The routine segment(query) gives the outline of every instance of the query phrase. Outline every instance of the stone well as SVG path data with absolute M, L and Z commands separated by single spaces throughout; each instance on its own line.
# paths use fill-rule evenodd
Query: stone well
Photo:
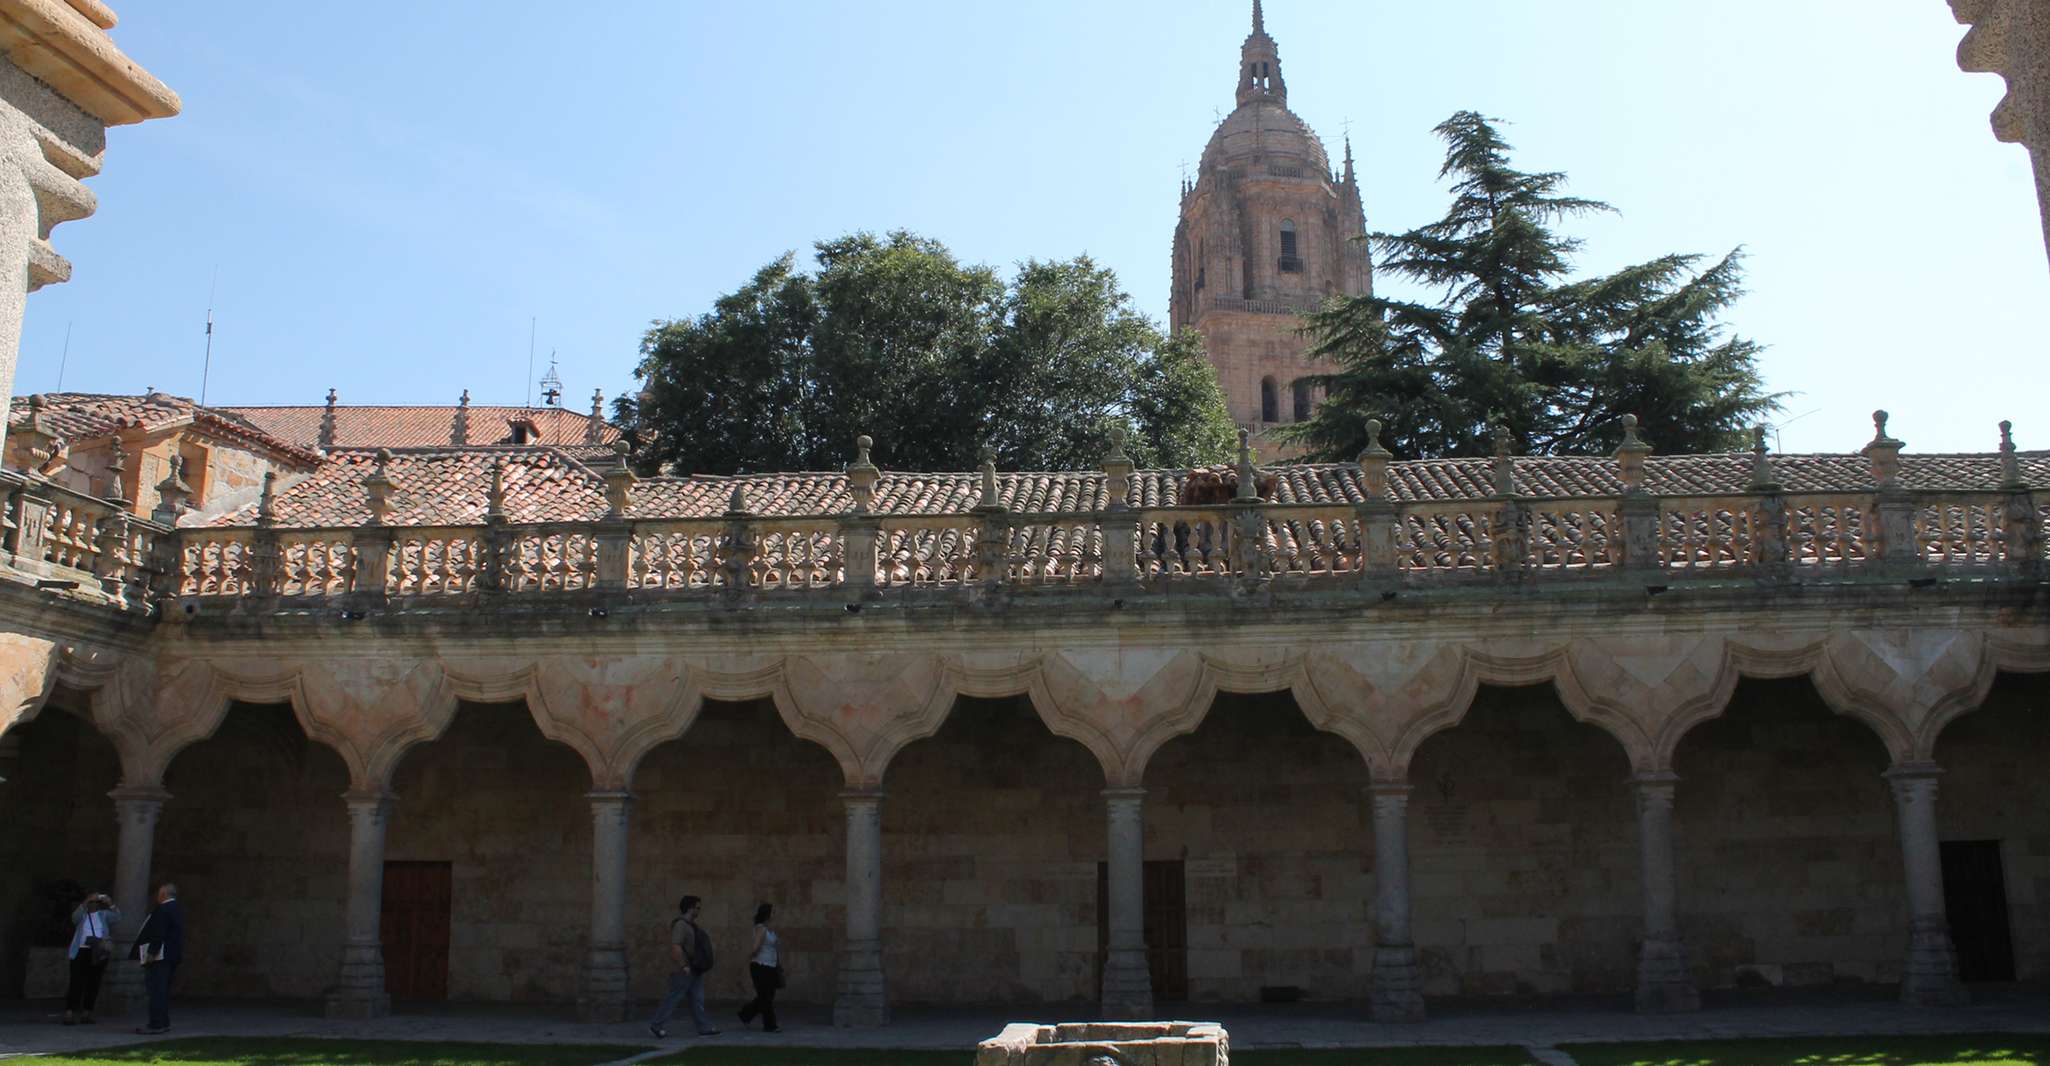
M 1009 1024 L 996 1036 L 979 1044 L 975 1066 L 1228 1066 L 1228 1037 L 1221 1024 L 1173 1021 L 1122 1023 Z

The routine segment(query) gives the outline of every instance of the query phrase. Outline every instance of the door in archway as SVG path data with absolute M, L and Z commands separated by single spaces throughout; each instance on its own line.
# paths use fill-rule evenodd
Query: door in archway
M 1999 840 L 1974 841 L 1947 841 L 1940 844 L 1946 911 L 1958 957 L 1959 977 L 1965 981 L 2014 981 L 2015 967 Z
M 395 861 L 385 863 L 381 917 L 381 934 L 387 990 L 395 1001 L 441 1001 L 447 999 L 452 891 L 452 864 L 448 862 Z
M 1188 1000 L 1186 891 L 1185 864 L 1180 860 L 1146 861 L 1143 866 L 1143 929 L 1147 947 L 1149 974 L 1155 1001 L 1179 1002 Z M 1103 962 L 1108 950 L 1108 865 L 1099 861 L 1097 885 L 1099 949 L 1098 984 L 1100 997 Z

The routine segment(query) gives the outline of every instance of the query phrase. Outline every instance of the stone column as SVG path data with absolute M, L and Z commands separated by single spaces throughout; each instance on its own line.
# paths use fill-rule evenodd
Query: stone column
M 839 1026 L 864 1027 L 887 1025 L 889 1019 L 886 986 L 881 957 L 880 928 L 882 846 L 880 812 L 883 793 L 878 789 L 856 789 L 841 793 L 847 816 L 846 939 L 840 966 L 838 993 L 834 1005 L 834 1023 Z
M 1104 789 L 1107 806 L 1107 948 L 1102 979 L 1102 1014 L 1110 1019 L 1145 1019 L 1153 1014 L 1153 997 L 1144 931 L 1143 865 L 1143 787 Z
M 626 1019 L 629 1007 L 629 971 L 626 952 L 626 896 L 631 794 L 623 791 L 589 792 L 593 822 L 592 906 L 590 943 L 579 1006 L 580 1017 L 587 1022 L 619 1022 Z
M 1380 780 L 1370 785 L 1375 849 L 1375 943 L 1370 1006 L 1372 1019 L 1378 1022 L 1415 1022 L 1424 1020 L 1425 1014 L 1411 929 L 1411 904 L 1407 842 L 1407 810 L 1411 787 L 1404 780 Z
M 1892 786 L 1897 809 L 1910 918 L 1910 939 L 1902 976 L 1902 1002 L 1912 1005 L 1932 1006 L 1964 1004 L 1967 993 L 1958 979 L 1955 954 L 1946 917 L 1935 803 L 1940 768 L 1930 763 L 1900 763 L 1885 773 Z
M 386 988 L 381 939 L 381 907 L 386 834 L 393 797 L 382 789 L 344 793 L 351 829 L 348 865 L 344 940 L 337 981 L 326 1000 L 325 1012 L 331 1018 L 372 1019 L 390 1014 L 390 997 Z
M 15 167 L 0 163 L 0 404 L 10 404 L 28 293 L 34 286 L 30 273 L 31 253 L 38 240 L 38 214 L 35 197 L 28 178 Z M 4 444 L 5 427 L 0 427 L 0 444 Z
M 1676 880 L 1673 843 L 1672 816 L 1677 776 L 1669 771 L 1633 776 L 1638 818 L 1644 922 L 1635 999 L 1639 1013 L 1659 1013 L 1698 1010 L 1699 998 L 1676 921 Z
M 132 946 L 152 900 L 151 872 L 155 830 L 164 802 L 170 798 L 168 791 L 156 786 L 120 787 L 109 793 L 114 802 L 118 831 L 113 894 L 123 917 L 114 931 L 116 954 L 107 971 L 101 999 L 104 1014 L 115 1017 L 142 1004 L 145 998 L 140 968 L 127 961 L 127 952 Z

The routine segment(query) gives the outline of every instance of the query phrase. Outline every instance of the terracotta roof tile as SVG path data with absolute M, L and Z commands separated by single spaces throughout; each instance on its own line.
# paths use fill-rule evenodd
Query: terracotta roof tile
M 393 483 L 393 525 L 463 525 L 483 523 L 492 467 L 503 464 L 509 522 L 595 521 L 607 512 L 602 474 L 612 461 L 603 449 L 536 447 L 441 448 L 396 450 L 386 470 Z M 848 512 L 853 504 L 844 472 L 803 473 L 650 478 L 635 483 L 629 517 L 644 520 L 717 518 L 726 512 L 734 486 L 740 486 L 751 514 L 820 518 Z M 317 472 L 279 491 L 275 507 L 280 526 L 353 526 L 368 520 L 362 481 L 376 464 L 370 449 L 336 450 Z M 980 476 L 972 472 L 884 472 L 876 487 L 874 512 L 883 516 L 966 514 L 980 501 Z M 1015 513 L 1092 511 L 1103 504 L 1107 478 L 1098 471 L 998 473 L 998 499 Z M 1491 459 L 1458 459 L 1392 463 L 1390 485 L 1398 502 L 1454 502 L 1492 496 Z M 1647 458 L 1645 487 L 1657 495 L 1728 495 L 1746 492 L 1752 471 L 1749 453 Z M 1615 462 L 1607 458 L 1536 457 L 1515 459 L 1516 490 L 1527 496 L 1614 497 L 1622 490 Z M 1350 505 L 1366 498 L 1359 469 L 1352 464 L 1276 466 L 1276 503 Z M 1863 455 L 1784 455 L 1771 458 L 1785 492 L 1868 491 L 1874 486 Z M 1903 455 L 1901 476 L 1910 488 L 1930 490 L 1992 490 L 2001 482 L 1997 455 Z M 1133 474 L 1128 501 L 1137 508 L 1172 506 L 1187 472 L 1157 469 Z M 2050 487 L 2050 453 L 2034 452 L 2020 456 L 2024 476 L 2034 485 Z M 256 515 L 254 505 L 214 519 L 214 525 L 249 525 Z
M 227 409 L 200 406 L 189 398 L 157 392 L 141 395 L 50 393 L 13 397 L 8 414 L 9 432 L 26 427 L 32 418 L 40 417 L 46 429 L 74 443 L 109 437 L 122 428 L 154 431 L 191 424 L 216 435 L 241 440 L 304 466 L 319 463 L 319 454 L 289 437 L 276 435 Z
M 457 405 L 418 405 L 400 406 L 336 405 L 334 448 L 401 448 L 450 447 Z M 471 405 L 468 409 L 468 443 L 472 445 L 512 444 L 512 422 L 523 419 L 532 422 L 538 435 L 527 443 L 555 445 L 584 445 L 591 425 L 590 415 L 566 409 Z M 279 436 L 317 447 L 327 409 L 324 405 L 305 406 L 247 406 L 224 408 Z M 608 444 L 621 437 L 616 425 L 600 420 L 597 444 Z

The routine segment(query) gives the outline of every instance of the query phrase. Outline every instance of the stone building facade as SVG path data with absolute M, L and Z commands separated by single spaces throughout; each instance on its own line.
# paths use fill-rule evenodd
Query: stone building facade
M 706 896 L 708 924 L 731 945 L 758 901 L 778 904 L 796 1001 L 830 1002 L 843 1024 L 885 1023 L 892 1003 L 1094 1003 L 1107 1015 L 1147 1015 L 1161 1002 L 1244 1003 L 1279 987 L 1397 1021 L 1421 1016 L 1427 996 L 1617 995 L 1650 1010 L 1691 1009 L 1704 987 L 1872 982 L 1921 1004 L 1958 1002 L 1962 977 L 2050 977 L 2050 797 L 2032 768 L 2046 737 L 2050 620 L 2042 604 L 2049 453 L 1914 456 L 1882 426 L 1861 454 L 1656 456 L 1634 439 L 1610 459 L 1514 458 L 1277 467 L 1269 496 L 1184 505 L 1177 472 L 1136 470 L 1114 450 L 1097 472 L 887 474 L 857 452 L 845 473 L 637 479 L 621 464 L 544 446 L 347 451 L 242 509 L 193 524 L 132 523 L 82 570 L 53 549 L 45 570 L 88 575 L 70 592 L 0 581 L 0 802 L 0 888 L 17 901 L 42 877 L 110 874 L 117 898 L 138 905 L 152 879 L 175 876 L 186 893 L 195 956 L 180 977 L 194 993 L 317 998 L 341 1015 L 379 1014 L 397 999 L 581 1004 L 588 1018 L 616 1018 L 660 988 L 664 925 L 683 891 Z M 741 994 L 738 967 L 718 975 L 714 996 Z
M 1263 435 L 1272 426 L 1306 419 L 1321 398 L 1306 378 L 1328 370 L 1307 355 L 1299 316 L 1334 296 L 1370 294 L 1372 275 L 1360 189 L 1348 140 L 1341 169 L 1334 171 L 1321 139 L 1289 109 L 1278 44 L 1265 30 L 1262 6 L 1255 0 L 1252 31 L 1241 48 L 1233 111 L 1221 122 L 1202 153 L 1195 181 L 1182 184 L 1180 216 L 1174 236 L 1170 323 L 1172 328 L 1201 332 L 1235 422 L 1254 429 L 1265 454 L 1286 454 Z

